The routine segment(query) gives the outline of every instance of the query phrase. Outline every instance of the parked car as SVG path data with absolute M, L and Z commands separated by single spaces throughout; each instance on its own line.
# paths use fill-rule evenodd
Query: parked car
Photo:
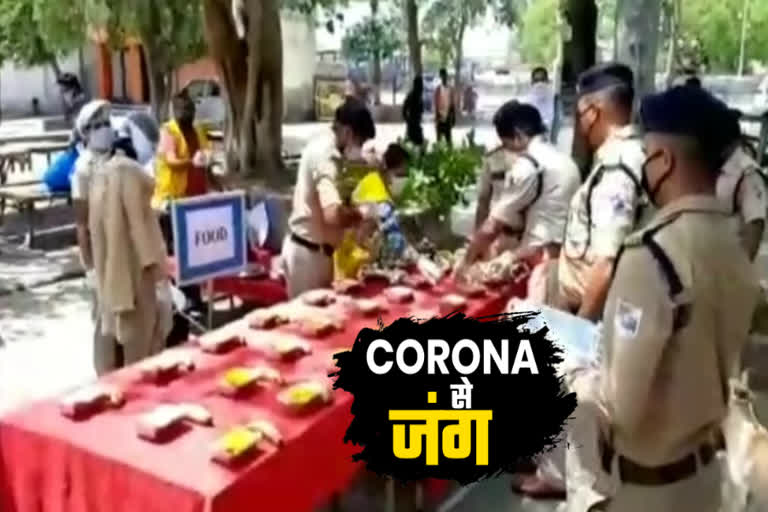
M 213 128 L 221 128 L 226 120 L 226 107 L 221 92 L 221 87 L 215 80 L 207 79 L 194 79 L 187 84 L 184 88 L 195 103 L 196 107 L 196 121 L 210 125 Z

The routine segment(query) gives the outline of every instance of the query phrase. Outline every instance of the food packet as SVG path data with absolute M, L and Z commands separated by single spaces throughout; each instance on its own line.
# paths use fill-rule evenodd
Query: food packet
M 277 427 L 272 423 L 266 420 L 255 420 L 247 425 L 248 429 L 253 431 L 260 432 L 266 440 L 276 446 L 282 446 L 283 442 L 283 439 L 281 434 Z
M 204 407 L 197 404 L 190 403 L 188 404 L 179 404 L 178 407 L 185 420 L 189 421 L 198 425 L 205 426 L 213 426 L 213 417 L 209 411 Z
M 158 441 L 165 437 L 175 430 L 185 418 L 185 411 L 177 405 L 162 405 L 149 412 L 142 415 L 138 421 L 138 436 L 146 440 L 153 441 Z
M 80 389 L 70 394 L 62 399 L 59 404 L 61 413 L 65 416 L 74 419 L 78 419 L 82 417 L 98 413 L 109 408 L 117 408 L 123 405 L 125 400 L 122 394 L 119 390 L 105 386 L 93 386 Z
M 463 311 L 467 306 L 467 302 L 466 298 L 455 294 L 450 294 L 441 298 L 439 302 L 440 315 L 447 315 L 459 311 Z
M 335 293 L 331 290 L 320 289 L 318 290 L 312 290 L 304 293 L 301 297 L 302 301 L 308 306 L 321 307 L 326 307 L 336 302 L 336 298 Z
M 201 337 L 194 339 L 204 352 L 218 354 L 226 352 L 240 346 L 244 345 L 244 340 L 242 335 L 231 329 L 222 329 L 205 334 Z
M 271 382 L 280 382 L 281 376 L 277 370 L 267 367 L 255 367 L 253 368 L 233 368 L 226 372 L 219 382 L 219 388 L 221 392 L 227 395 L 233 395 L 242 390 L 254 385 Z
M 290 322 L 289 316 L 282 311 L 275 308 L 269 308 L 256 311 L 247 316 L 246 320 L 250 328 L 267 330 L 272 329 Z
M 250 453 L 258 449 L 259 445 L 264 437 L 261 431 L 249 429 L 245 427 L 237 427 L 232 429 L 215 441 L 212 447 L 212 459 L 216 462 L 225 465 L 233 464 Z
M 311 380 L 295 384 L 278 393 L 278 400 L 283 404 L 292 408 L 300 409 L 305 408 L 318 403 L 329 403 L 332 399 L 332 393 L 330 389 L 326 384 Z
M 411 288 L 399 286 L 389 288 L 384 291 L 384 295 L 387 300 L 392 303 L 399 304 L 405 304 L 414 301 L 414 292 Z
M 195 369 L 195 363 L 189 354 L 181 354 L 175 351 L 165 353 L 140 365 L 140 370 L 142 379 L 150 382 L 157 382 L 174 378 L 189 373 Z
M 343 327 L 342 322 L 334 318 L 313 316 L 309 316 L 298 320 L 298 329 L 301 335 L 312 338 L 322 338 L 342 329 Z
M 272 348 L 277 355 L 282 359 L 293 359 L 307 355 L 312 353 L 311 345 L 305 341 L 293 338 L 280 338 L 272 343 Z
M 349 303 L 352 309 L 363 316 L 375 316 L 381 313 L 386 312 L 387 308 L 377 300 L 373 299 L 359 299 Z

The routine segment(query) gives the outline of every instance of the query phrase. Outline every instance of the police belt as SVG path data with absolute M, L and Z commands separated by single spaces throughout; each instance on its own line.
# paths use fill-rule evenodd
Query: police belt
M 305 239 L 299 236 L 294 233 L 291 233 L 291 240 L 297 244 L 302 246 L 314 252 L 321 252 L 330 257 L 333 255 L 334 249 L 331 245 L 327 244 L 318 244 Z
M 625 483 L 646 486 L 661 486 L 675 483 L 686 479 L 696 474 L 698 469 L 708 466 L 714 459 L 717 451 L 724 449 L 725 445 L 722 433 L 718 433 L 714 443 L 704 443 L 696 451 L 677 461 L 663 466 L 649 467 L 640 465 L 618 454 L 618 468 L 620 480 Z M 609 475 L 612 471 L 612 460 L 617 454 L 607 443 L 602 442 L 602 467 Z

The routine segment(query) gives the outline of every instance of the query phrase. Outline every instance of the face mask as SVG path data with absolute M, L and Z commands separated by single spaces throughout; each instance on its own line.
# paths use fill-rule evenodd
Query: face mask
M 88 141 L 88 147 L 91 151 L 99 153 L 105 153 L 111 151 L 114 143 L 114 132 L 110 126 L 104 126 L 94 130 L 89 134 Z
M 403 177 L 394 177 L 391 181 L 390 187 L 390 191 L 395 198 L 401 195 L 405 187 L 407 182 L 407 178 Z
M 672 168 L 668 169 L 657 182 L 654 186 L 651 186 L 648 176 L 647 167 L 653 161 L 663 156 L 663 152 L 660 150 L 655 152 L 646 159 L 641 168 L 641 186 L 646 193 L 651 203 L 655 205 L 657 204 L 655 198 L 664 182 L 672 175 L 674 169 Z
M 580 127 L 582 127 L 582 132 L 587 141 L 589 139 L 592 131 L 597 121 L 598 115 L 599 117 L 599 112 L 593 104 L 582 110 L 577 112 L 579 119 L 578 119 Z M 582 126 L 580 120 L 589 112 L 594 109 L 596 113 L 595 119 L 590 125 L 585 128 Z

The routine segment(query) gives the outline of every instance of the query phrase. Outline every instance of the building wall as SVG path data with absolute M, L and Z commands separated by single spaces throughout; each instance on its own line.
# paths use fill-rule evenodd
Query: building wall
M 33 99 L 37 98 L 40 109 L 40 114 L 46 116 L 54 116 L 61 115 L 63 111 L 59 90 L 53 71 L 50 66 L 41 66 L 29 68 L 18 66 L 10 61 L 0 66 L 0 105 L 3 119 L 26 117 L 33 115 Z M 63 72 L 69 72 L 81 77 L 86 93 L 92 88 L 93 64 L 86 51 L 81 63 L 77 53 L 58 61 Z

